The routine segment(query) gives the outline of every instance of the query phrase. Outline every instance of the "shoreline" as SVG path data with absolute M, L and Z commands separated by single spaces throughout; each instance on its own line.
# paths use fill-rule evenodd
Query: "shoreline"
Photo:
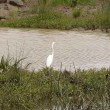
M 95 16 L 91 18 L 91 17 L 84 18 L 78 17 L 80 18 L 74 18 L 63 15 L 62 15 L 59 13 L 58 13 L 51 11 L 45 11 L 47 12 L 40 13 L 37 15 L 34 14 L 33 16 L 29 16 L 18 18 L 18 19 L 16 18 L 5 21 L 0 21 L 0 27 L 6 27 L 19 28 L 23 28 L 38 29 L 36 28 L 41 29 L 50 29 L 67 30 L 76 30 L 80 31 L 81 29 L 81 31 L 86 30 L 84 31 L 89 30 L 101 30 L 105 32 L 110 32 L 110 23 L 109 25 L 110 21 L 110 16 L 106 14 L 95 15 Z
M 72 1 L 74 2 L 68 1 L 64 1 L 62 0 L 58 2 L 57 0 L 54 1 L 54 2 L 47 0 L 44 2 L 39 2 L 32 1 L 32 6 L 27 3 L 31 3 L 29 1 L 21 0 L 23 2 L 24 6 L 25 7 L 19 7 L 21 8 L 11 5 L 13 4 L 9 4 L 6 6 L 10 9 L 6 10 L 4 5 L 4 8 L 3 8 L 1 3 L 1 10 L 2 8 L 1 12 L 4 10 L 4 14 L 7 10 L 8 12 L 6 18 L 7 19 L 1 19 L 0 22 L 0 27 L 22 28 L 41 29 L 52 29 L 65 30 L 82 31 L 91 30 L 95 31 L 100 30 L 103 32 L 110 32 L 110 8 L 109 4 L 110 4 L 108 1 L 103 1 L 95 0 L 94 2 L 90 2 L 90 0 L 83 0 L 85 1 L 79 0 Z M 14 8 L 10 8 L 11 7 L 9 6 L 13 7 Z M 36 2 L 36 6 L 35 4 Z M 75 4 L 76 2 L 76 6 Z
M 109 34 L 110 33 L 110 29 L 108 29 L 108 32 L 104 31 L 103 31 L 100 29 L 94 29 L 96 30 L 89 29 L 87 30 L 83 28 L 75 28 L 67 30 L 63 29 L 53 29 L 39 28 L 27 28 L 29 27 L 25 28 L 11 27 L 0 27 L 0 29 L 14 29 L 27 30 L 27 31 L 30 30 L 28 31 L 33 30 L 42 30 L 55 31 L 68 31 L 66 32 L 70 31 L 81 32 L 87 32 L 87 33 L 91 32 L 96 33 L 101 33 L 99 32 L 104 33 L 108 33 Z

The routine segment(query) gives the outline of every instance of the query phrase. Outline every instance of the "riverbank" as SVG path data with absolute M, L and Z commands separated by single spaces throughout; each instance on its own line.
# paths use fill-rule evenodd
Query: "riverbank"
M 110 27 L 110 23 L 109 14 L 106 18 L 104 15 L 99 15 L 95 18 L 79 18 L 75 19 L 65 16 L 59 14 L 55 12 L 54 13 L 52 12 L 45 12 L 45 13 L 37 15 L 27 17 L 16 19 L 11 20 L 7 21 L 4 21 L 0 22 L 0 26 L 3 27 L 9 27 L 26 28 L 35 28 L 52 29 L 63 29 L 67 30 L 77 28 L 83 28 L 87 30 L 92 29 L 92 30 L 99 29 L 108 31 Z
M 110 15 L 109 13 L 110 7 L 108 2 L 102 3 L 97 0 L 96 1 L 98 2 L 91 3 L 90 1 L 86 2 L 78 2 L 76 6 L 71 6 L 70 3 L 66 2 L 63 5 L 63 2 L 58 3 L 53 5 L 48 1 L 45 3 L 40 2 L 38 7 L 38 4 L 33 6 L 33 5 L 26 11 L 20 14 L 19 14 L 16 12 L 11 13 L 11 15 L 10 19 L 4 21 L 0 21 L 0 27 L 7 27 L 26 28 L 34 28 L 53 29 L 61 29 L 68 30 L 76 28 L 83 28 L 86 30 L 91 30 L 100 29 L 105 31 L 108 32 L 110 28 Z M 103 5 L 103 9 L 102 7 Z
M 103 108 L 107 110 L 110 108 L 110 70 L 108 69 L 104 69 L 104 68 L 100 70 L 93 69 L 85 70 L 81 70 L 79 69 L 72 72 L 64 70 L 64 71 L 59 70 L 54 70 L 51 68 L 44 68 L 40 70 L 31 72 L 27 70 L 30 64 L 27 65 L 23 68 L 21 67 L 20 62 L 25 59 L 17 60 L 16 60 L 12 63 L 9 57 L 7 60 L 6 58 L 2 57 L 0 64 L 0 109 L 7 110 L 27 110 L 32 109 L 30 110 L 39 109 L 49 109 L 56 108 L 54 107 L 65 109 L 63 108 L 78 109 L 82 109 L 80 108 L 87 109 L 103 109 Z

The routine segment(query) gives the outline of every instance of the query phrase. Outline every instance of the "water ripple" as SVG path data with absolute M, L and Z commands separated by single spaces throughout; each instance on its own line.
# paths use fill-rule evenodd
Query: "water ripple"
M 55 51 L 54 61 L 52 66 L 56 69 L 59 69 L 62 61 L 63 66 L 63 70 L 65 68 L 70 70 L 71 69 L 72 71 L 73 61 L 75 64 L 76 68 L 82 68 L 84 69 L 93 68 L 110 67 L 110 35 L 105 33 L 99 32 L 91 32 L 84 31 L 86 32 L 68 31 L 48 30 L 39 29 L 35 30 L 25 29 L 10 29 L 6 28 L 8 29 L 0 29 L 0 58 L 3 54 L 7 55 L 8 53 L 8 46 L 9 46 L 10 55 L 12 56 L 19 57 L 27 57 L 26 61 L 24 61 L 24 65 L 25 64 L 29 62 L 32 62 L 32 64 L 31 68 L 39 69 L 45 66 L 46 62 L 46 59 L 49 54 L 51 54 L 51 44 L 54 40 L 56 43 L 54 47 Z M 7 44 L 8 41 L 8 45 Z

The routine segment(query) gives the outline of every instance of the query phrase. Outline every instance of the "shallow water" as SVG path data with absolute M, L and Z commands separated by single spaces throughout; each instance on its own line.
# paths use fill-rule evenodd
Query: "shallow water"
M 29 67 L 32 69 L 39 69 L 43 67 L 45 67 L 46 59 L 49 54 L 51 54 L 51 44 L 54 40 L 56 43 L 54 46 L 55 53 L 54 57 L 54 61 L 52 65 L 55 69 L 59 69 L 62 61 L 63 69 L 65 68 L 69 70 L 73 70 L 73 63 L 74 63 L 76 68 L 88 69 L 89 68 L 95 68 L 110 67 L 110 34 L 100 32 L 84 31 L 85 32 L 81 31 L 80 32 L 76 31 L 62 31 L 56 30 L 36 29 L 35 30 L 29 29 L 15 29 L 5 28 L 1 28 L 0 31 L 0 57 L 3 55 L 7 55 L 9 52 L 10 56 L 13 56 L 18 58 L 20 57 L 21 58 L 26 57 L 26 61 L 25 59 L 23 65 L 27 63 L 31 63 L 33 64 Z

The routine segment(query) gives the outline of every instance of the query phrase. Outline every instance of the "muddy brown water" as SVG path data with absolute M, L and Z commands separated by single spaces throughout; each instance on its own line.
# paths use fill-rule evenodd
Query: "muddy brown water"
M 109 68 L 110 66 L 110 34 L 104 33 L 99 31 L 95 32 L 89 31 L 63 31 L 57 30 L 37 29 L 15 29 L 5 28 L 1 28 L 0 31 L 0 57 L 3 55 L 7 56 L 7 53 L 16 58 L 21 58 L 26 57 L 26 58 L 23 63 L 24 66 L 27 63 L 32 63 L 30 67 L 30 69 L 37 69 L 35 70 L 41 69 L 41 68 L 46 66 L 46 59 L 49 54 L 51 54 L 51 44 L 53 41 L 57 43 L 54 46 L 55 53 L 54 56 L 54 61 L 52 65 L 52 67 L 56 69 L 60 69 L 61 61 L 62 63 L 62 68 L 64 69 L 73 70 L 73 61 L 74 63 L 76 68 L 86 69 L 91 68 L 100 68 L 104 67 Z

